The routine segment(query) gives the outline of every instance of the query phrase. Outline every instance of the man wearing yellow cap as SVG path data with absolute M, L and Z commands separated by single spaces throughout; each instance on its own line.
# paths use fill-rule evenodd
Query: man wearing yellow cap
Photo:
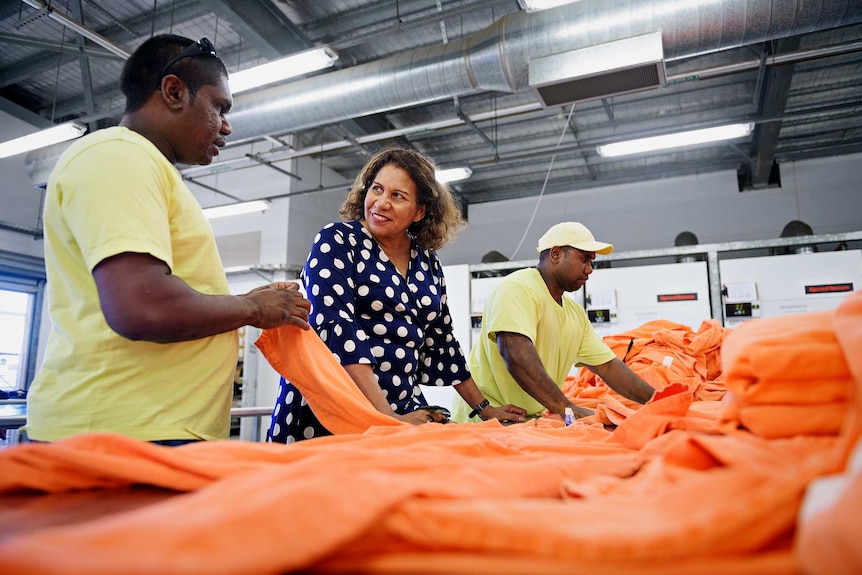
M 540 255 L 537 267 L 519 270 L 507 276 L 491 293 L 485 303 L 481 334 L 471 353 L 470 368 L 473 378 L 487 400 L 494 406 L 512 404 L 525 408 L 528 416 L 541 414 L 546 409 L 561 416 L 571 407 L 576 417 L 591 415 L 593 411 L 573 405 L 559 389 L 575 362 L 593 371 L 618 393 L 640 403 L 648 402 L 656 391 L 636 375 L 604 344 L 592 328 L 584 309 L 564 294 L 581 288 L 594 270 L 591 265 L 597 254 L 607 255 L 613 251 L 613 244 L 596 241 L 592 233 L 580 222 L 563 222 L 553 226 L 540 238 L 537 249 Z M 458 399 L 454 417 L 456 421 L 478 420 L 479 406 L 470 406 Z

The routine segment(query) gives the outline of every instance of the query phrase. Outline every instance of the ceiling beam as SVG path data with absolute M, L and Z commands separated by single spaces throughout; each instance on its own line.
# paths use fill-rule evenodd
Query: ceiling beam
M 775 151 L 778 143 L 782 121 L 758 123 L 753 132 L 751 148 L 751 156 L 754 162 L 751 174 L 751 184 L 754 189 L 767 187 L 775 156 Z M 781 117 L 784 113 L 788 98 L 795 65 L 789 64 L 774 66 L 766 71 L 759 94 L 755 95 L 758 100 L 758 117 Z M 778 40 L 775 44 L 774 53 L 792 52 L 798 50 L 800 42 L 799 36 Z
M 254 49 L 267 60 L 271 60 L 310 48 L 313 44 L 298 27 L 291 22 L 284 13 L 268 0 L 203 0 L 202 4 L 220 18 L 228 21 L 244 41 L 249 41 Z
M 0 32 L 0 43 L 14 44 L 36 49 L 57 52 L 75 52 L 90 57 L 111 59 L 119 61 L 123 61 L 123 58 L 103 48 L 93 46 L 75 47 L 48 40 L 19 35 L 4 33 Z
M 91 73 L 89 60 L 85 55 L 81 54 L 79 60 L 83 94 L 85 102 L 85 109 L 88 115 L 92 115 L 95 111 L 95 107 Z M 73 18 L 77 20 L 81 25 L 84 25 L 84 17 L 81 0 L 71 0 L 69 7 Z M 78 35 L 73 40 L 78 47 L 82 49 L 87 45 L 87 39 L 82 36 Z M 88 126 L 90 131 L 95 131 L 98 127 L 97 121 L 91 121 Z
M 143 13 L 120 24 L 113 25 L 94 30 L 98 34 L 118 43 L 148 35 L 153 26 L 157 29 L 168 29 L 173 21 L 179 22 L 194 19 L 204 14 L 198 0 L 178 0 L 171 5 L 156 12 L 154 25 L 152 12 Z M 49 51 L 45 51 L 28 57 L 20 62 L 6 67 L 0 77 L 0 88 L 19 83 L 30 77 L 58 66 L 57 56 Z M 67 47 L 65 54 L 61 55 L 59 65 L 64 65 L 76 62 L 78 57 L 77 53 L 78 48 L 73 45 Z M 137 36 L 131 36 L 128 30 L 140 30 Z

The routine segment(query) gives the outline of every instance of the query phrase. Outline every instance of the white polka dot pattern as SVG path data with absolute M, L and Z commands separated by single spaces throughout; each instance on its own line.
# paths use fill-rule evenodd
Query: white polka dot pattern
M 413 245 L 406 277 L 402 277 L 394 265 L 362 225 L 356 221 L 328 224 L 316 237 L 303 272 L 303 280 L 313 308 L 311 324 L 336 357 L 344 364 L 371 364 L 379 384 L 396 412 L 406 413 L 425 403 L 418 382 L 448 385 L 459 383 L 469 376 L 465 359 L 452 333 L 450 314 L 445 303 L 445 282 L 437 255 Z M 315 433 L 313 429 L 301 426 L 292 431 L 298 439 Z

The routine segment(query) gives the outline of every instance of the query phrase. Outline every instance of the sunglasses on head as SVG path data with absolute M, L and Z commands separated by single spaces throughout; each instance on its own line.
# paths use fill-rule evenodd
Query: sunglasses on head
M 177 62 L 185 58 L 210 55 L 215 57 L 217 54 L 213 44 L 205 37 L 190 45 L 183 50 L 167 62 L 163 68 L 160 77 L 164 77 Z

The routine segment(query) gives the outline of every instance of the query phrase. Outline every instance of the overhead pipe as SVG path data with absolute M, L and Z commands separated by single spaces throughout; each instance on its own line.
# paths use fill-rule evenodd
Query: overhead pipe
M 412 134 L 449 129 L 465 125 L 467 119 L 474 123 L 494 120 L 539 111 L 542 107 L 540 103 L 536 102 L 483 112 L 478 112 L 462 118 L 455 117 L 378 132 L 355 136 L 356 142 L 362 144 L 374 143 Z M 779 54 L 769 58 L 767 67 L 807 61 L 862 51 L 862 42 L 854 42 L 844 45 L 828 46 Z M 667 76 L 667 85 L 691 82 L 756 70 L 760 65 L 760 59 L 752 59 L 747 61 L 701 69 Z M 282 145 L 256 153 L 258 157 L 279 156 L 272 161 L 279 162 L 297 158 L 331 153 L 351 147 L 351 142 L 344 140 L 335 140 L 331 142 L 318 144 L 301 149 L 292 149 Z M 222 160 L 212 165 L 188 167 L 181 170 L 184 176 L 200 177 L 221 172 L 232 167 L 248 164 L 247 159 L 241 156 L 232 159 Z M 759 122 L 781 121 L 785 116 L 761 118 Z M 818 109 L 816 113 L 828 113 L 827 109 Z M 804 117 L 806 114 L 794 114 L 794 117 Z M 837 111 L 846 110 L 841 106 Z
M 668 61 L 809 32 L 862 22 L 862 11 L 851 6 L 859 0 L 701 0 L 697 2 L 619 0 L 611 4 L 600 0 L 583 1 L 536 13 L 516 12 L 461 41 L 413 50 L 376 61 L 237 96 L 230 117 L 233 130 L 232 143 L 305 129 L 370 114 L 384 112 L 488 90 L 515 92 L 527 89 L 529 59 L 661 29 L 665 56 Z M 58 156 L 69 144 L 30 152 L 25 163 L 35 186 L 44 183 Z M 860 42 L 845 46 L 825 47 L 772 56 L 767 65 L 838 55 L 860 50 Z M 667 77 L 668 84 L 741 72 L 757 68 L 759 60 L 745 62 Z M 356 138 L 365 143 L 436 127 L 422 124 Z M 349 145 L 340 141 L 304 150 L 299 156 L 335 150 Z M 443 128 L 464 123 L 459 118 L 441 122 Z M 42 0 L 23 0 L 34 6 L 43 6 Z M 538 103 L 523 111 L 539 109 Z M 474 114 L 470 120 L 481 121 Z
M 460 41 L 420 48 L 373 62 L 238 96 L 230 116 L 236 141 L 274 133 L 282 133 L 485 91 L 519 92 L 528 89 L 528 66 L 531 59 L 660 30 L 666 61 L 862 22 L 862 10 L 857 9 L 858 0 L 700 0 L 692 3 L 675 0 L 621 0 L 612 3 L 601 0 L 587 0 L 535 13 L 517 12 L 504 16 L 486 28 Z

